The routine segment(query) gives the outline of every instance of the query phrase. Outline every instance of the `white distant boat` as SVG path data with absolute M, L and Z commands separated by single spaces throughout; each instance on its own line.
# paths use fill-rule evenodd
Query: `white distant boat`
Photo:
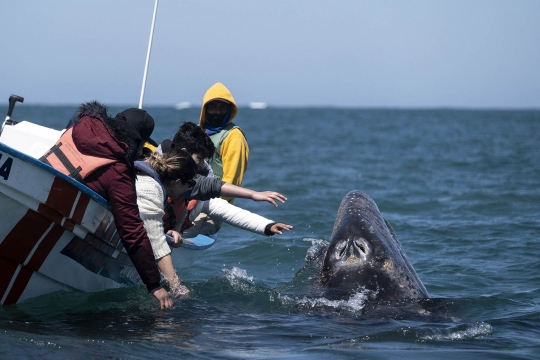
M 178 103 L 175 107 L 177 110 L 181 110 L 190 108 L 191 107 L 191 103 L 187 102 L 182 102 Z
M 267 107 L 267 103 L 263 102 L 251 102 L 248 104 L 249 108 L 254 109 L 266 109 Z

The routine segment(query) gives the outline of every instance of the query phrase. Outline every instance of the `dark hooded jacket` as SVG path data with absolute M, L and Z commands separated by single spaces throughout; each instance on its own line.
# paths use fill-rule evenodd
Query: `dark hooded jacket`
M 154 257 L 151 245 L 139 214 L 135 184 L 135 172 L 133 166 L 134 154 L 133 147 L 137 147 L 139 143 L 132 143 L 133 139 L 129 137 L 124 129 L 115 125 L 118 120 L 110 119 L 104 106 L 96 102 L 82 105 L 77 114 L 78 120 L 73 127 L 73 140 L 76 147 L 81 153 L 98 157 L 117 160 L 113 165 L 104 166 L 89 174 L 84 180 L 87 186 L 107 200 L 110 204 L 113 217 L 124 247 L 137 270 L 143 282 L 150 292 L 160 287 L 160 275 Z

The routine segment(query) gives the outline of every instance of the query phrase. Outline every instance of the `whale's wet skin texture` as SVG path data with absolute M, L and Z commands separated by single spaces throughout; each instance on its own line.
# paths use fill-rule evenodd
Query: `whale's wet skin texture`
M 417 299 L 430 298 L 428 293 L 411 264 L 391 225 L 383 218 L 375 202 L 366 194 L 360 191 L 351 191 L 343 199 L 338 211 L 330 241 L 321 271 L 321 281 L 329 290 L 329 294 L 333 297 L 343 297 L 367 289 L 378 300 L 390 300 Z

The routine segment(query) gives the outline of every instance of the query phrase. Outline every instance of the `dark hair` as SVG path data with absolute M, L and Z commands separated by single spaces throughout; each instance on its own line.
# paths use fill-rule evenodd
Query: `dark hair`
M 171 151 L 165 154 L 161 155 L 155 152 L 154 152 L 149 160 L 149 164 L 155 171 L 160 178 L 163 184 L 169 184 L 180 178 L 183 184 L 195 177 L 197 169 L 196 163 L 188 153 L 182 150 L 176 149 L 171 149 Z
M 179 129 L 174 136 L 172 148 L 180 149 L 185 148 L 188 153 L 193 154 L 197 153 L 206 158 L 212 157 L 215 151 L 215 146 L 210 138 L 199 126 L 192 122 L 185 122 Z

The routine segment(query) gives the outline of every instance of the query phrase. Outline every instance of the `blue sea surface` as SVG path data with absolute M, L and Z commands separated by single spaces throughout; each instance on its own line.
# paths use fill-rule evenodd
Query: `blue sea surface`
M 294 225 L 293 231 L 269 238 L 224 225 L 214 246 L 204 252 L 191 268 L 179 274 L 191 291 L 189 299 L 177 301 L 174 310 L 162 311 L 142 285 L 97 293 L 57 292 L 0 309 L 0 359 L 58 359 L 192 359 L 319 359 L 323 358 L 344 359 L 540 359 L 540 110 L 517 110 L 276 108 L 260 110 L 240 108 L 235 122 L 242 127 L 250 146 L 249 163 L 243 186 L 258 190 L 274 190 L 286 195 L 289 201 L 276 207 L 239 198 L 234 204 L 271 219 Z M 317 254 L 329 240 L 340 201 L 351 190 L 362 190 L 374 199 L 384 217 L 391 223 L 418 275 L 432 297 L 423 311 L 413 311 L 405 304 L 395 311 L 365 312 L 365 298 L 360 294 L 344 301 L 310 296 L 309 284 L 317 274 Z M 75 110 L 76 106 L 35 106 L 18 103 L 12 117 L 62 129 Z M 158 141 L 171 137 L 184 121 L 198 122 L 199 109 L 147 108 L 158 124 L 152 137 Z M 110 108 L 112 114 L 130 106 Z

